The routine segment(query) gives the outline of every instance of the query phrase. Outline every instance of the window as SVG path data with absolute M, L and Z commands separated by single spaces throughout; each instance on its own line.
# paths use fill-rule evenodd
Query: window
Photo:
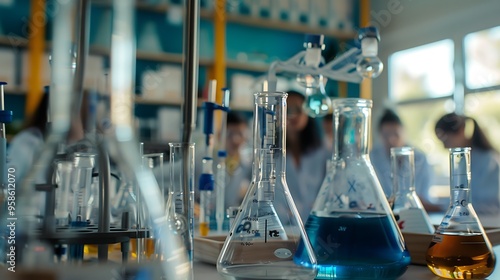
M 453 93 L 454 85 L 453 58 L 454 60 L 453 50 L 454 46 L 452 40 L 448 39 L 433 43 L 397 52 L 389 57 L 389 90 L 391 99 L 398 102 L 403 101 L 448 96 Z
M 432 193 L 435 199 L 448 198 L 448 180 L 449 175 L 448 152 L 437 138 L 434 132 L 434 127 L 437 120 L 443 115 L 450 112 L 462 113 L 475 119 L 493 146 L 500 152 L 500 83 L 500 26 L 463 35 L 463 45 L 459 42 L 457 46 L 463 46 L 463 50 L 455 53 L 454 41 L 450 39 L 442 40 L 429 44 L 397 52 L 390 56 L 388 64 L 389 78 L 389 99 L 396 104 L 397 110 L 406 128 L 407 138 L 412 145 L 425 152 L 428 160 L 434 169 L 435 179 Z M 455 64 L 455 68 L 463 70 L 464 75 L 456 74 L 453 63 L 455 59 L 458 62 L 463 61 L 463 65 Z
M 465 97 L 465 114 L 475 119 L 486 135 L 487 138 L 496 149 L 498 151 L 500 151 L 500 113 L 498 109 L 500 106 L 500 91 L 491 91 L 472 94 L 467 94 Z
M 500 85 L 500 26 L 488 29 L 466 35 L 464 39 L 465 65 L 466 86 L 470 89 L 476 89 Z

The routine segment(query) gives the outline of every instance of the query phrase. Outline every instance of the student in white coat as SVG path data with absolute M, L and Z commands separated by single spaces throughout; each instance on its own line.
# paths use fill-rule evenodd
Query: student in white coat
M 321 136 L 319 124 L 312 118 L 308 116 L 302 107 L 305 99 L 304 95 L 296 91 L 288 91 L 287 106 L 286 148 L 286 181 L 302 220 L 305 223 L 309 215 L 320 188 L 323 182 L 326 172 L 326 164 L 331 154 L 325 146 Z
M 370 159 L 378 178 L 385 193 L 389 197 L 392 193 L 393 183 L 392 185 L 391 170 L 390 148 L 397 147 L 409 146 L 406 140 L 405 133 L 402 121 L 396 113 L 390 109 L 386 109 L 382 115 L 378 123 L 378 130 L 381 142 L 374 146 L 370 152 Z M 414 147 L 415 173 L 415 188 L 418 195 L 427 211 L 432 212 L 442 211 L 441 206 L 429 202 L 429 197 L 428 192 L 434 176 L 432 168 L 428 162 L 425 154 L 419 150 Z
M 492 215 L 498 215 L 500 212 L 500 164 L 499 153 L 494 149 L 478 124 L 473 118 L 467 116 L 451 113 L 443 116 L 438 120 L 435 126 L 435 132 L 437 136 L 442 142 L 445 148 L 464 147 L 471 147 L 471 198 L 473 206 L 477 214 L 481 216 Z M 473 126 L 473 132 L 470 136 L 466 134 L 466 127 Z

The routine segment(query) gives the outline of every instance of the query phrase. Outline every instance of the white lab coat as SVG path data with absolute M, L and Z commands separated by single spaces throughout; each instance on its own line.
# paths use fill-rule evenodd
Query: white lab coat
M 286 160 L 286 178 L 287 184 L 303 223 L 306 222 L 326 174 L 326 164 L 331 154 L 324 146 L 320 148 L 309 152 L 301 156 L 300 166 L 296 165 L 291 155 L 287 155 Z
M 471 199 L 473 207 L 479 216 L 500 215 L 500 155 L 496 152 L 484 150 L 472 147 L 471 152 Z
M 8 167 L 16 169 L 15 170 L 16 181 L 19 182 L 26 176 L 32 165 L 34 161 L 35 157 L 39 152 L 44 142 L 42 133 L 39 129 L 35 128 L 28 128 L 18 133 L 9 143 L 7 151 L 7 163 Z

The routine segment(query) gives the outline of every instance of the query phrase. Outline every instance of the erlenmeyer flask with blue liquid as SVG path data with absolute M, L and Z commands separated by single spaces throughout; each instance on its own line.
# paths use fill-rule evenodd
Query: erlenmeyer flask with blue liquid
M 368 149 L 372 100 L 348 98 L 333 101 L 334 129 L 333 157 L 321 188 L 305 226 L 306 231 L 316 256 L 318 264 L 318 273 L 315 279 L 395 279 L 403 274 L 410 263 L 410 256 L 386 198 L 369 159 Z M 302 258 L 300 248 L 295 257 L 297 261 Z

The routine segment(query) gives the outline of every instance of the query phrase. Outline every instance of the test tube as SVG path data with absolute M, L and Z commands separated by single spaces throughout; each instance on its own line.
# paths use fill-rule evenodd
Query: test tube
M 164 153 L 153 153 L 151 154 L 144 154 L 142 157 L 143 163 L 143 167 L 147 168 L 160 173 L 157 178 L 159 190 L 161 194 L 162 199 L 161 200 L 163 209 L 165 209 L 165 205 L 164 192 L 165 187 L 163 179 L 163 169 Z M 145 259 L 153 259 L 159 251 L 157 247 L 158 240 L 153 231 L 151 230 L 149 235 L 144 239 L 144 243 L 142 247 L 143 252 Z M 146 228 L 151 229 L 151 225 L 150 216 L 146 209 L 145 205 L 143 205 L 141 212 L 145 214 L 144 219 L 144 227 Z
M 216 215 L 217 229 L 218 233 L 222 233 L 223 226 L 224 220 L 225 202 L 226 174 L 226 168 L 225 163 L 227 155 L 226 149 L 227 119 L 227 113 L 223 111 L 221 119 L 221 128 L 219 148 L 218 155 L 219 160 L 217 165 L 216 184 Z M 223 88 L 223 100 L 222 107 L 229 107 L 230 92 L 228 88 Z
M 70 161 L 59 161 L 56 163 L 55 184 L 58 186 L 55 190 L 56 203 L 55 208 L 55 213 L 56 223 L 61 226 L 68 224 L 69 204 L 69 197 L 71 182 L 71 175 L 73 167 L 73 163 Z
M 73 217 L 76 217 L 76 221 L 86 221 L 90 219 L 91 206 L 89 204 L 89 199 L 91 195 L 92 174 L 92 170 L 94 166 L 95 162 L 95 154 L 91 153 L 75 153 L 73 160 L 73 168 L 74 175 L 72 184 L 73 188 L 74 196 Z

